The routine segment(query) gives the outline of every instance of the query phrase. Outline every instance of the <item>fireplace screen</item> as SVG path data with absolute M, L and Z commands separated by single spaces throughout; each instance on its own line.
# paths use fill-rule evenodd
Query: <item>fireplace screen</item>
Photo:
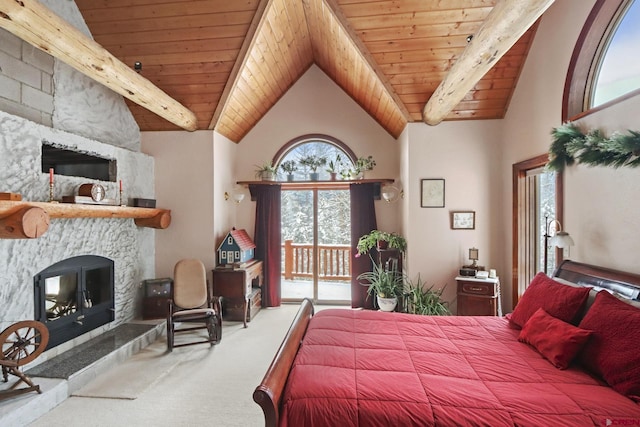
M 109 322 L 114 319 L 114 278 L 113 261 L 107 258 L 95 256 L 80 256 L 61 261 L 53 265 L 36 275 L 34 279 L 35 287 L 35 319 L 47 324 L 50 334 L 48 349 L 53 347 Z

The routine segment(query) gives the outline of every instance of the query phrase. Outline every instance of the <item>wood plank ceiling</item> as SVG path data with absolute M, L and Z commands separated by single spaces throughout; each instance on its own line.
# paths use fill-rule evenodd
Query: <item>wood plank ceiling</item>
M 213 129 L 238 143 L 303 74 L 315 63 L 392 136 L 398 137 L 408 122 L 422 122 L 422 111 L 429 98 L 467 44 L 467 38 L 478 30 L 498 0 L 151 0 L 75 0 L 95 40 L 123 62 L 133 67 L 136 62 L 142 63 L 142 75 L 197 115 L 199 129 Z M 504 116 L 535 32 L 536 24 L 520 39 L 475 86 L 445 120 L 480 119 L 498 119 Z M 142 131 L 175 130 L 179 128 L 145 109 L 126 101 Z

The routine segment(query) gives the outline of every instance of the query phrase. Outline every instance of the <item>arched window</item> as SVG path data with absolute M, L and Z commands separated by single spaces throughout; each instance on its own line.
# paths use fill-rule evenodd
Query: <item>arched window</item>
M 330 180 L 328 169 L 334 169 L 338 176 L 342 173 L 344 174 L 353 169 L 357 159 L 352 150 L 343 143 L 336 139 L 325 135 L 305 135 L 289 142 L 279 150 L 274 157 L 272 164 L 278 166 L 279 179 L 284 180 L 287 174 L 281 167 L 282 163 L 293 161 L 298 169 L 293 172 L 294 180 L 299 181 L 306 181 L 311 171 L 309 166 L 303 164 L 301 160 L 310 156 L 314 156 L 325 159 L 326 163 L 316 168 L 319 175 L 318 180 Z
M 574 49 L 569 68 L 565 85 L 562 121 L 567 121 L 576 119 L 588 112 L 597 110 L 636 94 L 640 93 L 640 65 L 636 59 L 637 44 L 640 40 L 640 28 L 637 24 L 640 19 L 640 2 L 633 0 L 598 0 L 589 15 Z
M 640 1 L 631 1 L 624 12 L 622 18 L 618 19 L 610 36 L 606 48 L 600 58 L 598 70 L 590 99 L 590 108 L 596 107 L 640 88 L 640 63 L 637 59 L 638 45 L 640 41 Z

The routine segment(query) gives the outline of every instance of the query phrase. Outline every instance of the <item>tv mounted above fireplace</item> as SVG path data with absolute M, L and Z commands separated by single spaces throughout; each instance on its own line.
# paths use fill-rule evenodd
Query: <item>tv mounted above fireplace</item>
M 34 278 L 34 284 L 35 320 L 45 323 L 50 333 L 50 337 L 47 350 L 110 322 L 115 319 L 114 294 L 114 264 L 112 260 L 99 256 L 85 255 L 66 259 L 55 264 L 38 273 Z

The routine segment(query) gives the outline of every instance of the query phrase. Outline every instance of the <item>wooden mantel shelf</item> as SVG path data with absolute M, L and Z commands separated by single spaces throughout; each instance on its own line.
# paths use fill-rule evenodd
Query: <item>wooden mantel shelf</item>
M 0 201 L 0 238 L 36 238 L 41 236 L 48 228 L 50 218 L 133 218 L 137 226 L 164 229 L 170 225 L 171 219 L 171 211 L 164 209 L 103 205 L 87 205 L 83 204 L 13 201 Z

